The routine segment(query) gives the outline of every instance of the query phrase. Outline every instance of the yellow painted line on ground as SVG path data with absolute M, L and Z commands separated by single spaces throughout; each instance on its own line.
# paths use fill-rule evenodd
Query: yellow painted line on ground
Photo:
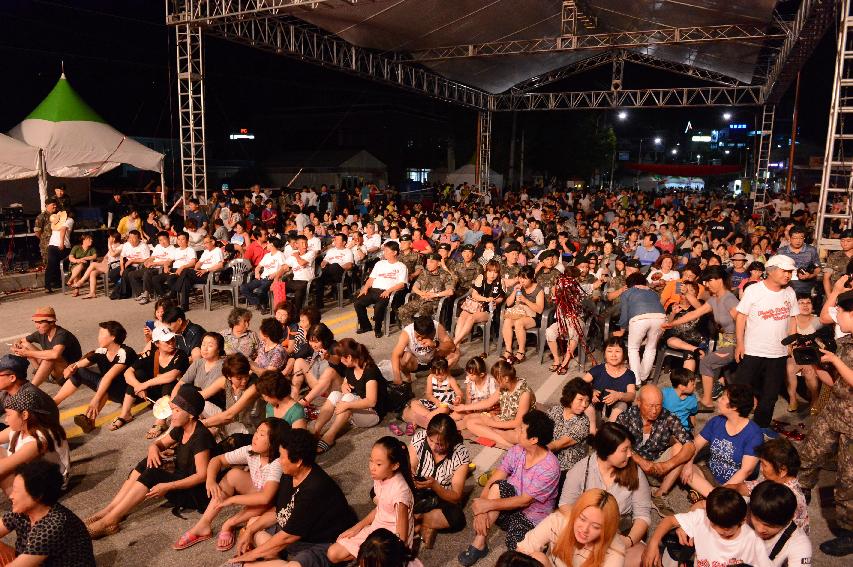
M 328 326 L 332 324 L 348 320 L 355 317 L 355 311 L 351 310 L 347 314 L 334 318 L 321 320 Z
M 111 422 L 120 415 L 121 411 L 120 410 L 98 417 L 95 423 L 97 427 L 101 427 Z M 66 435 L 69 439 L 85 435 L 79 426 L 75 425 L 67 429 L 66 430 Z M 145 401 L 131 408 L 131 414 L 135 416 L 147 408 L 150 404 L 149 402 Z
M 357 323 L 350 323 L 352 324 L 343 325 L 330 328 L 330 329 L 335 335 L 340 334 L 348 332 L 353 330 L 357 328 Z
M 60 421 L 63 421 L 85 412 L 85 411 L 89 406 L 87 404 L 82 405 L 67 409 L 61 412 L 60 413 Z

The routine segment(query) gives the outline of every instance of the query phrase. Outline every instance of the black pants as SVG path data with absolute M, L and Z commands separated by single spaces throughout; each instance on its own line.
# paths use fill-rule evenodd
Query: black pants
M 194 285 L 206 283 L 209 274 L 205 274 L 198 276 L 194 270 L 190 269 L 184 271 L 172 284 L 172 289 L 177 295 L 181 304 L 182 309 L 186 311 L 189 307 L 189 297 Z
M 381 298 L 379 295 L 385 291 L 377 288 L 370 288 L 366 294 L 356 299 L 354 303 L 354 307 L 357 315 L 359 328 L 366 329 L 373 327 L 367 314 L 367 307 L 374 304 L 374 313 L 375 329 L 381 329 L 384 321 L 385 315 L 389 302 L 389 298 Z
M 151 295 L 162 296 L 165 291 L 164 286 L 170 280 L 170 275 L 166 274 L 159 270 L 154 270 L 150 269 L 145 271 L 143 278 L 143 289 Z
M 131 292 L 131 297 L 136 298 L 142 293 L 143 287 L 143 281 L 146 275 L 153 270 L 149 269 L 151 268 L 141 267 L 131 272 L 126 274 L 126 278 L 130 286 Z
M 47 253 L 47 262 L 44 279 L 45 284 L 45 288 L 50 289 L 61 287 L 62 283 L 62 278 L 60 266 L 61 262 L 69 255 L 70 251 L 68 248 L 61 250 L 56 246 L 48 246 Z
M 114 281 L 118 280 L 118 284 L 114 289 L 110 297 L 113 299 L 130 298 L 132 290 L 130 280 L 130 275 L 137 269 L 135 265 L 125 266 L 123 274 L 120 273 L 120 267 L 117 267 L 109 271 L 109 278 Z
M 767 358 L 746 355 L 741 361 L 733 378 L 734 383 L 751 385 L 758 402 L 754 414 L 754 420 L 760 427 L 765 428 L 769 427 L 773 416 L 774 407 L 786 379 L 786 367 L 787 357 Z
M 84 385 L 97 392 L 100 383 L 103 378 L 99 372 L 86 368 L 79 368 L 70 378 L 71 382 L 77 387 Z M 116 403 L 121 404 L 127 389 L 127 385 L 123 375 L 119 373 L 111 382 L 107 390 L 108 399 Z
M 313 281 L 315 296 L 315 301 L 318 308 L 322 307 L 324 294 L 327 285 L 331 285 L 335 286 L 340 283 L 342 275 L 345 271 L 340 264 L 327 264 L 323 269 L 321 276 Z
M 293 300 L 295 312 L 298 313 L 302 308 L 304 304 L 307 291 L 308 281 L 295 280 L 291 279 L 286 282 L 286 289 L 293 291 Z

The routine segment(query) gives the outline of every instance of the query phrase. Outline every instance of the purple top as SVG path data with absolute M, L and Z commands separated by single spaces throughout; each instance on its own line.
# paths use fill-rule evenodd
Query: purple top
M 261 345 L 254 363 L 262 368 L 268 368 L 272 367 L 278 370 L 283 369 L 287 361 L 287 353 L 281 345 L 275 345 L 271 350 L 266 351 L 264 345 Z
M 525 468 L 525 450 L 519 445 L 515 445 L 507 451 L 499 468 L 506 473 L 508 482 L 514 487 L 518 495 L 527 494 L 533 498 L 533 502 L 521 512 L 534 524 L 538 524 L 554 510 L 558 494 L 558 488 L 560 476 L 560 467 L 558 459 L 552 452 L 548 451 L 546 457 L 530 468 Z

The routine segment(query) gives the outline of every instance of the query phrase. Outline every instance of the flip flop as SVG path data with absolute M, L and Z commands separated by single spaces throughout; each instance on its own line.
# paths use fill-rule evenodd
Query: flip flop
M 212 538 L 212 535 L 200 536 L 191 533 L 187 530 L 173 546 L 173 550 L 183 550 L 203 541 L 205 541 Z
M 396 435 L 396 436 L 400 436 L 404 435 L 404 431 L 395 423 L 391 423 L 388 427 L 390 431 Z
M 334 445 L 334 443 L 330 444 L 321 439 L 317 444 L 317 454 L 323 454 L 329 451 Z
M 221 552 L 226 552 L 232 549 L 236 543 L 236 539 L 233 532 L 225 531 L 220 531 L 217 536 L 217 540 L 216 549 Z
M 133 421 L 133 418 L 126 419 L 120 416 L 115 418 L 115 419 L 110 426 L 110 431 L 115 431 L 123 427 Z

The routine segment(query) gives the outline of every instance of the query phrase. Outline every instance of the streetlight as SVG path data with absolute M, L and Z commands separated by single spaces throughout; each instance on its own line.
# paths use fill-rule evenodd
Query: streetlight
M 662 139 L 659 137 L 655 137 L 654 139 L 654 143 L 655 145 L 659 145 L 662 143 Z
M 725 150 L 724 153 L 725 155 L 729 155 L 730 154 L 730 150 Z
M 623 110 L 618 113 L 618 115 L 617 115 L 619 120 L 623 120 L 627 119 L 627 112 Z
M 723 115 L 724 120 L 728 121 L 729 120 L 732 118 L 732 114 L 729 112 L 725 112 Z
M 673 155 L 677 155 L 678 153 L 678 149 L 676 148 L 672 148 L 671 150 L 671 154 Z

